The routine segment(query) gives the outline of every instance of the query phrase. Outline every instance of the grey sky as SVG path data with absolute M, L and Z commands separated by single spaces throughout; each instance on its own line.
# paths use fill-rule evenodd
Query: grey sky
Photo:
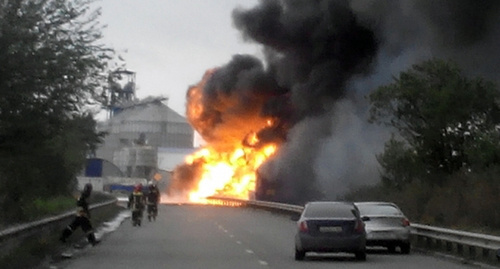
M 207 69 L 222 65 L 228 62 L 234 54 L 245 53 L 256 55 L 260 53 L 257 45 L 244 42 L 240 34 L 233 26 L 231 16 L 232 10 L 237 7 L 253 7 L 258 0 L 102 0 L 95 3 L 102 8 L 101 24 L 108 26 L 103 32 L 104 36 L 103 42 L 114 49 L 125 59 L 128 69 L 136 72 L 137 96 L 141 98 L 160 95 L 169 97 L 168 106 L 185 116 L 185 94 L 189 85 L 197 83 Z

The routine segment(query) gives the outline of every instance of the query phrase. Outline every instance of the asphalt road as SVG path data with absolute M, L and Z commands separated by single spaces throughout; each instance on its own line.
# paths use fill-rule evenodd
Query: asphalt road
M 334 254 L 310 255 L 303 261 L 294 261 L 294 241 L 295 223 L 286 216 L 255 209 L 188 205 L 160 205 L 158 219 L 154 222 L 149 222 L 145 218 L 142 227 L 133 227 L 128 217 L 117 230 L 104 236 L 100 245 L 83 249 L 71 259 L 55 264 L 52 268 L 90 269 L 111 268 L 170 268 L 203 269 L 214 268 L 221 269 L 312 268 L 384 268 L 404 269 L 459 268 L 476 268 L 471 265 L 460 264 L 451 260 L 415 253 L 408 255 L 390 254 L 383 250 L 369 250 L 366 262 L 356 261 L 352 254 Z

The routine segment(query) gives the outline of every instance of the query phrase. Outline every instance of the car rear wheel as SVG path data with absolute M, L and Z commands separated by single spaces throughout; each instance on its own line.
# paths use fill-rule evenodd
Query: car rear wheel
M 355 258 L 360 261 L 366 261 L 366 252 L 364 251 L 360 251 L 355 253 Z
M 405 242 L 400 245 L 401 253 L 404 254 L 409 254 L 410 252 L 411 246 L 409 242 Z
M 306 252 L 304 251 L 300 251 L 296 249 L 295 250 L 295 260 L 299 261 L 304 259 L 305 257 Z

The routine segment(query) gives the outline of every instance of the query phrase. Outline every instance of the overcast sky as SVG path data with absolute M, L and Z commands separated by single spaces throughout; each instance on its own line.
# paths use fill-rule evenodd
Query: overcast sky
M 257 0 L 102 0 L 96 2 L 96 6 L 102 7 L 101 24 L 108 26 L 103 32 L 104 36 L 103 42 L 110 47 L 114 48 L 124 59 L 129 70 L 136 72 L 137 98 L 143 98 L 149 96 L 165 96 L 169 98 L 168 105 L 177 112 L 185 116 L 185 97 L 186 91 L 189 86 L 198 82 L 207 69 L 222 65 L 228 62 L 234 54 L 245 53 L 258 56 L 260 51 L 257 45 L 244 42 L 240 34 L 233 26 L 231 16 L 232 10 L 237 7 L 251 7 L 257 4 Z

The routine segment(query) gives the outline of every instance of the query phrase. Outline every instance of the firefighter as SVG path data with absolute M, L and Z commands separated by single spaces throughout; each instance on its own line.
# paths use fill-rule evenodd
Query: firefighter
M 137 226 L 135 225 L 141 226 L 141 224 L 145 202 L 145 197 L 143 191 L 143 185 L 141 184 L 137 184 L 134 188 L 133 192 L 130 194 L 128 203 L 128 207 L 132 212 L 132 222 L 133 226 Z
M 84 187 L 84 188 L 77 202 L 77 210 L 76 215 L 73 221 L 64 229 L 60 238 L 60 241 L 65 242 L 70 235 L 79 227 L 84 231 L 87 237 L 88 242 L 94 246 L 100 242 L 100 241 L 96 239 L 90 220 L 90 212 L 88 208 L 88 203 L 86 199 L 90 197 L 92 190 L 92 185 L 88 182 Z
M 147 202 L 147 206 L 148 220 L 151 221 L 151 219 L 155 220 L 157 215 L 158 209 L 158 204 L 160 200 L 160 195 L 158 187 L 152 182 L 150 182 L 148 186 Z

